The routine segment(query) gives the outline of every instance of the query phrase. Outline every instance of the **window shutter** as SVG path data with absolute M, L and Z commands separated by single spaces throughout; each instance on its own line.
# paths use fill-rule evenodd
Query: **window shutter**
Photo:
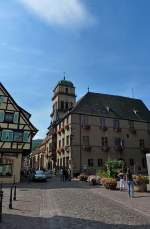
M 0 122 L 3 122 L 4 120 L 4 111 L 0 111 Z
M 23 138 L 23 142 L 30 142 L 30 137 L 29 139 L 30 133 L 29 131 L 24 131 Z
M 18 123 L 19 115 L 19 114 L 20 113 L 16 112 L 15 111 L 13 121 L 14 123 Z

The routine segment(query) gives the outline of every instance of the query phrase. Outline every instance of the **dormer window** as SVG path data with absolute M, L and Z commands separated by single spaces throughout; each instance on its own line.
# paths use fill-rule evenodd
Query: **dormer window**
M 110 108 L 111 107 L 107 106 L 106 107 L 107 112 L 110 112 Z
M 138 112 L 138 110 L 134 109 L 133 112 L 136 116 Z

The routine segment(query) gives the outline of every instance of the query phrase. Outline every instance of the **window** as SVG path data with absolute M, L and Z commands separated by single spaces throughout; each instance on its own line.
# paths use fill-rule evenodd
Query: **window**
M 13 123 L 14 113 L 9 112 L 5 112 L 5 120 L 4 121 L 9 123 Z
M 119 129 L 120 125 L 119 120 L 115 119 L 113 121 L 113 129 Z
M 142 164 L 143 168 L 147 168 L 146 158 L 142 158 Z
M 65 109 L 68 110 L 68 102 L 66 102 L 65 105 Z
M 64 110 L 64 101 L 61 101 L 61 110 Z
M 103 160 L 102 159 L 98 159 L 98 165 L 99 167 L 103 166 Z
M 120 146 L 121 142 L 121 138 L 115 138 L 115 146 Z
M 3 130 L 1 134 L 1 140 L 4 141 L 13 141 L 13 131 L 9 130 Z
M 100 118 L 100 127 L 102 128 L 106 127 L 106 122 L 105 118 Z
M 62 147 L 64 147 L 64 137 L 62 140 Z
M 59 140 L 59 149 L 61 146 L 61 140 Z
M 88 165 L 89 167 L 93 167 L 93 159 L 88 159 Z
M 17 131 L 15 132 L 14 133 L 14 141 L 17 142 L 23 142 L 23 132 L 21 131 Z
M 12 164 L 0 164 L 0 176 L 12 176 Z
M 89 136 L 83 136 L 83 145 L 84 145 L 88 146 L 89 144 Z
M 65 88 L 65 92 L 68 93 L 68 88 Z
M 83 127 L 87 125 L 88 125 L 88 116 L 82 115 L 81 118 L 81 124 Z
M 114 140 L 115 146 L 120 146 L 124 147 L 125 145 L 125 141 L 123 139 L 119 138 L 115 138 L 115 142 Z
M 66 120 L 66 124 L 70 123 L 69 122 L 69 117 L 67 117 Z
M 140 139 L 139 142 L 139 144 L 140 148 L 144 148 L 145 144 L 144 139 Z
M 129 121 L 129 128 L 134 129 L 134 121 L 130 120 Z
M 66 145 L 69 145 L 69 136 L 70 135 L 66 136 Z
M 107 146 L 108 144 L 108 138 L 106 137 L 102 137 L 101 140 L 101 145 L 103 146 Z
M 134 166 L 134 159 L 130 159 L 130 166 Z

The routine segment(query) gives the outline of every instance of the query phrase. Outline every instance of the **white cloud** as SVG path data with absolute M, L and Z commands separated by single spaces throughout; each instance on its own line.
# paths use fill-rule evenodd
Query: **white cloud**
M 51 25 L 56 24 L 54 25 L 65 26 L 72 26 L 72 25 L 81 27 L 84 26 L 88 25 L 94 22 L 94 18 L 92 16 L 88 11 L 83 3 L 81 3 L 81 0 L 17 0 L 20 2 L 28 9 L 32 12 L 38 16 L 43 20 Z

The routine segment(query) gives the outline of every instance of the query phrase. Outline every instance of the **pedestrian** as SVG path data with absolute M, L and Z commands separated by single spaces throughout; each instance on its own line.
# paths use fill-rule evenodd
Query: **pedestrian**
M 61 166 L 60 171 L 59 175 L 60 173 L 60 181 L 63 181 L 63 168 Z
M 71 181 L 71 171 L 69 167 L 68 170 L 68 181 Z
M 125 189 L 125 185 L 124 174 L 122 170 L 121 169 L 118 175 L 119 179 L 119 185 L 120 191 L 123 191 Z
M 127 170 L 126 178 L 128 186 L 128 193 L 129 197 L 131 197 L 132 199 L 134 192 L 134 184 L 132 174 L 129 168 Z

